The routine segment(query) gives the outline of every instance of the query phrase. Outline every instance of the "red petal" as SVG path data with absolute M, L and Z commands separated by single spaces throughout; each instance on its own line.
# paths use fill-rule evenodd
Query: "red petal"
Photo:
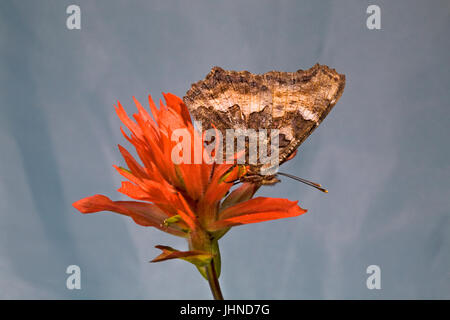
M 177 213 L 189 227 L 191 230 L 195 230 L 198 226 L 198 221 L 196 216 L 192 210 L 191 209 L 189 205 L 181 194 L 178 194 L 178 199 L 180 203 L 180 210 L 177 210 Z
M 117 114 L 119 118 L 125 125 L 137 138 L 142 139 L 142 132 L 139 126 L 129 118 L 127 114 L 122 106 L 120 102 L 118 102 L 118 106 L 115 108 Z
M 249 200 L 254 194 L 258 188 L 255 184 L 251 183 L 243 183 L 240 187 L 231 192 L 225 199 L 222 203 L 221 208 L 223 210 L 229 207 L 242 202 L 245 201 Z
M 153 100 L 152 99 L 151 95 L 149 95 L 148 98 L 150 109 L 153 117 L 158 124 L 159 122 L 158 118 L 159 112 L 159 111 L 156 106 Z
M 139 113 L 143 120 L 146 122 L 150 122 L 153 126 L 154 124 L 153 120 L 148 113 L 136 98 L 134 96 L 132 97 L 139 111 Z
M 141 177 L 148 178 L 146 173 L 144 169 L 131 155 L 127 150 L 120 145 L 118 145 L 120 151 L 127 164 L 128 167 L 132 173 L 138 177 Z
M 121 187 L 117 190 L 120 192 L 128 196 L 133 199 L 145 201 L 152 201 L 152 198 L 150 198 L 148 193 L 143 190 L 138 186 L 128 181 L 123 181 Z
M 138 224 L 144 226 L 152 226 L 178 236 L 186 236 L 186 234 L 173 226 L 165 227 L 163 225 L 164 220 L 170 216 L 163 211 L 157 206 L 153 204 L 133 201 L 113 201 L 103 195 L 96 195 L 85 198 L 73 203 L 74 207 L 83 213 L 93 213 L 103 211 L 110 211 L 129 216 Z
M 186 123 L 191 123 L 191 118 L 188 110 L 182 99 L 170 93 L 163 93 L 163 95 L 166 101 L 168 107 L 174 109 L 177 113 L 181 115 L 183 119 Z
M 222 211 L 219 216 L 219 220 L 207 226 L 209 231 L 215 231 L 224 228 L 244 224 L 255 223 L 277 219 L 298 216 L 308 211 L 297 206 L 297 201 L 290 201 L 286 199 L 268 198 L 259 197 L 235 205 Z
M 120 174 L 132 182 L 142 190 L 142 191 L 147 193 L 148 201 L 156 202 L 165 201 L 168 197 L 176 191 L 170 184 L 164 183 L 166 184 L 156 182 L 152 180 L 144 179 L 145 178 L 140 179 L 129 172 L 125 169 L 114 165 L 113 166 Z M 133 192 L 129 194 L 128 191 L 131 188 L 128 184 L 125 189 L 121 188 L 120 187 L 119 191 L 134 198 Z M 139 196 L 141 195 L 139 192 Z
M 233 164 L 222 164 L 220 165 L 215 165 L 213 177 L 212 177 L 210 182 L 204 195 L 198 202 L 197 211 L 203 223 L 209 224 L 215 220 L 218 207 L 218 204 L 233 185 L 233 180 L 236 179 L 239 171 L 239 169 L 236 165 L 233 169 Z M 231 167 L 232 169 L 227 173 L 227 172 Z

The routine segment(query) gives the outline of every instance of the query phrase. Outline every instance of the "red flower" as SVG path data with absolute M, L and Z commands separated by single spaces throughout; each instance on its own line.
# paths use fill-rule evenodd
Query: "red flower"
M 245 173 L 245 168 L 231 164 L 218 164 L 210 158 L 200 163 L 185 163 L 175 164 L 171 157 L 173 148 L 180 142 L 172 140 L 172 134 L 179 129 L 186 130 L 193 139 L 191 156 L 195 153 L 194 146 L 200 147 L 203 152 L 203 144 L 201 135 L 194 127 L 187 109 L 181 99 L 169 93 L 164 95 L 166 106 L 161 102 L 158 110 L 149 95 L 149 101 L 152 117 L 135 98 L 138 113 L 133 115 L 134 121 L 129 118 L 119 101 L 116 111 L 120 119 L 131 132 L 130 137 L 120 128 L 126 139 L 134 146 L 141 163 L 136 161 L 120 144 L 119 149 L 129 169 L 115 166 L 116 170 L 128 181 L 123 181 L 118 191 L 137 201 L 113 201 L 102 195 L 96 195 L 79 200 L 72 205 L 84 214 L 102 211 L 110 211 L 129 216 L 138 224 L 144 226 L 151 226 L 174 235 L 187 238 L 190 251 L 181 252 L 167 246 L 156 246 L 164 252 L 152 262 L 176 258 L 184 259 L 195 264 L 205 277 L 210 263 L 215 266 L 214 271 L 218 274 L 220 270 L 220 259 L 217 241 L 233 226 L 301 215 L 307 211 L 298 206 L 296 201 L 259 197 L 251 199 L 256 191 L 257 186 L 246 182 L 229 194 L 233 182 Z

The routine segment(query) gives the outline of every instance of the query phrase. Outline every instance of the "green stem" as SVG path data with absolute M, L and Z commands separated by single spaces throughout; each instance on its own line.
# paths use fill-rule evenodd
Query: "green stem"
M 213 296 L 215 300 L 224 300 L 220 287 L 219 281 L 216 273 L 213 259 L 212 259 L 210 264 L 207 265 L 206 270 L 207 277 L 210 288 Z

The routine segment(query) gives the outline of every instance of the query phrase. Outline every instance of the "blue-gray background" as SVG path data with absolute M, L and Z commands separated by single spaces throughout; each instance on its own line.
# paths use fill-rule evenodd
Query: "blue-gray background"
M 161 243 L 185 250 L 185 242 L 153 229 L 140 227 L 126 217 L 108 213 L 85 216 L 73 209 L 71 203 L 85 196 L 102 193 L 114 199 L 126 199 L 116 191 L 121 180 L 111 165 L 123 163 L 115 144 L 125 144 L 113 106 L 119 99 L 130 113 L 134 111 L 133 94 L 143 102 L 149 92 L 158 100 L 162 91 L 183 96 L 192 82 L 202 79 L 213 66 L 259 73 L 275 69 L 286 71 L 310 68 L 316 61 L 331 66 L 348 77 L 343 97 L 321 126 L 301 147 L 299 154 L 283 170 L 325 184 L 331 192 L 326 195 L 290 180 L 266 189 L 259 194 L 298 200 L 309 212 L 301 217 L 234 228 L 221 242 L 223 262 L 222 284 L 225 297 L 240 299 L 450 298 L 450 162 L 449 59 L 450 1 L 112 1 L 0 1 L 0 298 L 211 298 L 208 286 L 192 265 L 180 260 L 151 265 L 147 262 L 160 252 L 152 246 Z M 72 31 L 66 29 L 66 6 L 74 3 L 81 6 L 82 30 Z M 381 31 L 366 29 L 366 8 L 370 3 L 381 6 Z M 81 290 L 66 290 L 66 266 L 73 264 L 81 266 Z M 381 266 L 381 290 L 366 289 L 366 267 L 373 264 Z

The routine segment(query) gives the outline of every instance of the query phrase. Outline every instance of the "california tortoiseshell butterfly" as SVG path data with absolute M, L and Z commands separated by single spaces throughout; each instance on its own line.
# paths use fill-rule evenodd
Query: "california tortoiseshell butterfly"
M 298 147 L 324 119 L 342 95 L 345 84 L 345 76 L 324 65 L 317 64 L 307 70 L 299 70 L 295 72 L 286 72 L 272 71 L 262 74 L 253 74 L 247 71 L 226 71 L 219 67 L 214 67 L 204 80 L 194 83 L 183 99 L 189 110 L 196 121 L 201 121 L 204 130 L 214 127 L 221 131 L 224 137 L 227 129 L 279 129 L 279 165 L 294 156 Z M 275 174 L 269 175 L 261 175 L 261 163 L 251 165 L 247 174 L 240 181 L 262 184 L 273 184 L 279 181 Z M 303 179 L 296 178 L 323 191 L 326 191 L 319 185 Z

